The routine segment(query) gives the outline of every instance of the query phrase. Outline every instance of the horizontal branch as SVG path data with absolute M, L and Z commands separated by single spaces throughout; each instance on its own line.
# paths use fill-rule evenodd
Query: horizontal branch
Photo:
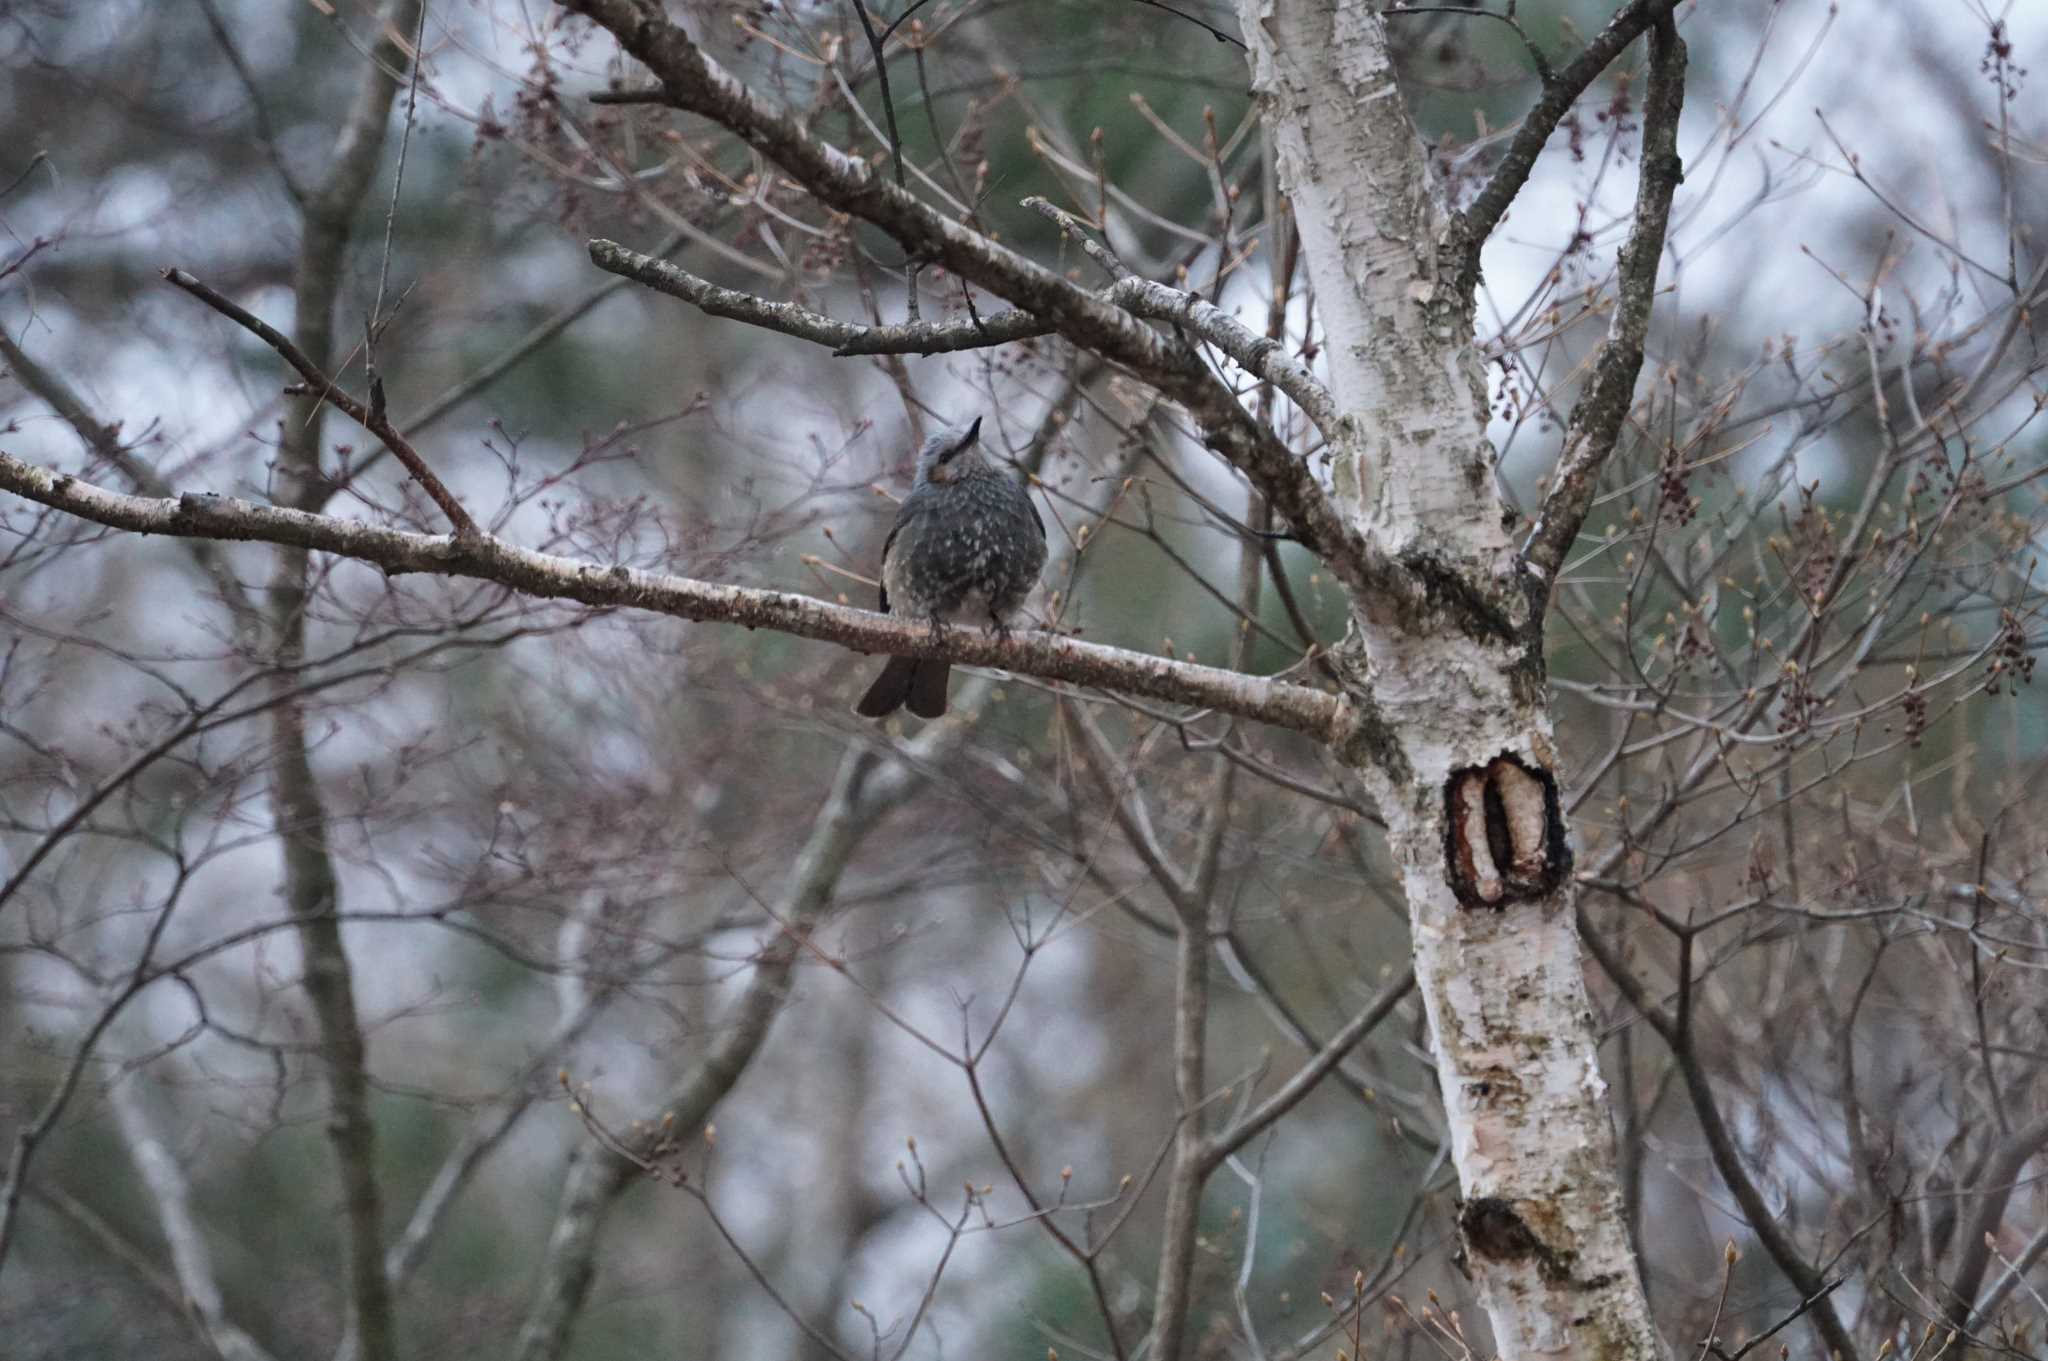
M 835 355 L 932 354 L 987 347 L 1051 334 L 1055 327 L 1028 312 L 1011 309 L 977 320 L 866 325 L 842 321 L 792 303 L 772 301 L 753 294 L 716 285 L 662 259 L 635 251 L 607 239 L 591 240 L 588 255 L 598 267 L 694 305 L 709 315 L 738 321 L 831 347 Z
M 930 354 L 980 348 L 1051 334 L 1055 326 L 1026 311 L 1011 309 L 981 319 L 870 325 L 842 321 L 789 302 L 780 302 L 714 284 L 672 263 L 602 238 L 589 242 L 589 256 L 598 267 L 694 305 L 706 313 L 832 347 L 835 355 Z M 1248 372 L 1269 381 L 1296 402 L 1328 438 L 1343 419 L 1331 395 L 1307 367 L 1287 356 L 1284 346 L 1254 332 L 1202 298 L 1164 284 L 1126 275 L 1098 296 L 1136 316 L 1175 322 L 1217 347 Z
M 291 545 L 366 562 L 390 574 L 419 573 L 497 582 L 533 596 L 574 600 L 597 607 L 642 609 L 687 619 L 765 628 L 870 652 L 936 658 L 1139 695 L 1258 719 L 1328 740 L 1339 740 L 1350 725 L 1352 705 L 1334 695 L 1304 686 L 1076 640 L 1040 630 L 1004 637 L 956 628 L 935 636 L 924 623 L 827 603 L 794 593 L 741 587 L 533 552 L 481 533 L 472 537 L 432 536 L 208 494 L 187 493 L 175 499 L 129 496 L 0 453 L 0 489 L 112 528 L 144 533 Z

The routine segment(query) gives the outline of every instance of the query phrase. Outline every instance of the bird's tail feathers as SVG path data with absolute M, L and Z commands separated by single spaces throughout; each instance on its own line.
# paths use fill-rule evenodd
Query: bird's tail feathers
M 949 662 L 898 656 L 891 658 L 855 707 L 855 713 L 868 718 L 882 718 L 907 705 L 913 714 L 926 719 L 936 719 L 946 713 L 950 668 Z
M 907 704 L 912 713 L 922 718 L 933 719 L 941 717 L 947 711 L 950 663 L 940 660 L 927 659 L 914 662 L 910 679 Z

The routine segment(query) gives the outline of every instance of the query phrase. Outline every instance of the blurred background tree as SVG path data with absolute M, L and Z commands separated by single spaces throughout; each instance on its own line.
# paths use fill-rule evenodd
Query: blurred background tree
M 25 1356 L 1136 1356 L 1153 1318 L 1176 1104 L 1174 916 L 1191 895 L 1210 921 L 1209 1113 L 1222 1122 L 1258 1107 L 1341 1033 L 1342 1059 L 1206 1179 L 1182 1353 L 1269 1358 L 1495 1350 L 1460 1263 L 1458 1193 L 1396 874 L 1365 790 L 1306 737 L 1015 676 L 955 680 L 958 722 L 878 731 L 847 712 L 871 665 L 830 646 L 263 545 L 125 535 L 6 496 L 0 520 L 0 1123 L 9 1151 L 0 1244 L 0 1352 Z M 1678 191 L 1636 404 L 1552 599 L 1547 655 L 1629 1225 L 1666 1343 L 1731 1359 L 1768 1329 L 1795 1352 L 2044 1351 L 2048 1253 L 2040 705 L 2035 696 L 2047 128 L 2025 82 L 2048 42 L 2037 16 L 1922 0 L 1840 16 L 1817 0 L 1677 6 L 1691 59 Z M 917 436 L 979 412 L 990 448 L 1037 475 L 1055 552 L 1038 615 L 1088 639 L 1318 684 L 1308 645 L 1343 637 L 1345 595 L 1302 548 L 1258 536 L 1262 504 L 1159 394 L 1055 336 L 944 355 L 844 357 L 712 317 L 592 268 L 584 242 L 609 237 L 725 285 L 868 323 L 959 318 L 993 300 L 812 201 L 774 164 L 696 118 L 588 96 L 647 84 L 601 30 L 540 3 L 23 3 L 0 7 L 0 333 L 5 452 L 131 494 L 209 492 L 438 534 L 446 523 L 378 441 L 282 386 L 272 351 L 159 278 L 180 267 L 291 335 L 354 392 L 373 363 L 394 420 L 479 521 L 522 547 L 863 605 Z M 1092 286 L 1094 265 L 1025 196 L 1078 214 L 1139 275 L 1199 291 L 1314 366 L 1325 339 L 1270 170 L 1230 4 L 892 2 L 888 105 L 854 5 L 696 0 L 670 7 L 720 59 L 818 135 L 888 168 L 892 114 L 913 189 Z M 1484 257 L 1479 316 L 1503 498 L 1525 516 L 1540 502 L 1614 306 L 1645 117 L 1640 43 L 1576 103 Z M 1617 8 L 1590 1 L 1514 11 L 1445 4 L 1389 19 L 1405 95 L 1453 204 L 1475 194 L 1539 90 L 1528 49 L 1561 66 Z M 1246 401 L 1313 463 L 1314 432 L 1267 387 Z

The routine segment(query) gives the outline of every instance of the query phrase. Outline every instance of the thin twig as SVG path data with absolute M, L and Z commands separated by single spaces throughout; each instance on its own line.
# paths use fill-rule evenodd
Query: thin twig
M 1235 45 L 1244 50 L 1247 46 L 1242 40 L 1207 22 L 1193 15 L 1180 10 L 1159 0 L 1137 0 L 1138 3 L 1158 9 L 1191 23 L 1203 29 L 1218 42 Z
M 197 298 L 262 339 L 304 377 L 308 392 L 338 409 L 385 443 L 449 519 L 459 540 L 482 539 L 482 531 L 408 441 L 388 419 L 379 402 L 367 407 L 342 391 L 289 338 L 182 269 L 172 268 L 162 274 L 168 282 Z
M 1448 15 L 1458 17 L 1491 18 L 1507 24 L 1521 41 L 1541 82 L 1547 87 L 1553 83 L 1555 77 L 1549 61 L 1540 48 L 1512 14 L 1482 9 L 1445 6 L 1403 6 L 1386 8 L 1381 12 L 1388 18 L 1416 15 Z
M 1568 419 L 1566 449 L 1551 477 L 1551 488 L 1528 539 L 1524 558 L 1551 584 L 1592 507 L 1600 476 L 1617 444 L 1633 400 L 1642 365 L 1675 190 L 1684 177 L 1677 149 L 1677 131 L 1683 104 L 1687 53 L 1673 21 L 1665 16 L 1652 28 L 1650 70 L 1645 102 L 1641 164 L 1634 221 L 1617 266 L 1619 298 L 1589 386 Z
M 397 214 L 409 149 L 410 136 L 416 121 L 416 106 L 427 4 L 422 0 L 417 14 L 406 109 L 396 163 L 381 252 L 377 293 L 366 327 L 365 344 L 365 365 L 373 383 L 377 381 L 374 348 L 375 340 L 385 324 L 383 315 Z
M 1791 1323 L 1795 1321 L 1843 1284 L 1847 1277 L 1839 1277 L 1822 1286 L 1819 1290 L 1805 1299 L 1787 1316 L 1732 1353 L 1721 1353 L 1719 1347 L 1715 1348 L 1716 1353 L 1723 1356 L 1725 1361 L 1737 1361 Z
M 882 35 L 875 29 L 863 0 L 850 0 L 869 43 L 881 92 L 895 181 L 899 189 L 906 187 L 901 140 L 892 96 Z

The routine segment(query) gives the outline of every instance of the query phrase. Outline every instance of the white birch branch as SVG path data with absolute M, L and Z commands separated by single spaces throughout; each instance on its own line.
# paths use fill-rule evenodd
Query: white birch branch
M 139 1091 L 140 1072 L 119 1078 L 107 1093 L 120 1134 L 150 1195 L 150 1202 L 170 1250 L 175 1278 L 186 1309 L 206 1342 L 226 1361 L 271 1361 L 270 1354 L 227 1316 L 209 1248 L 192 1207 L 189 1182 L 176 1157 L 158 1135 Z

